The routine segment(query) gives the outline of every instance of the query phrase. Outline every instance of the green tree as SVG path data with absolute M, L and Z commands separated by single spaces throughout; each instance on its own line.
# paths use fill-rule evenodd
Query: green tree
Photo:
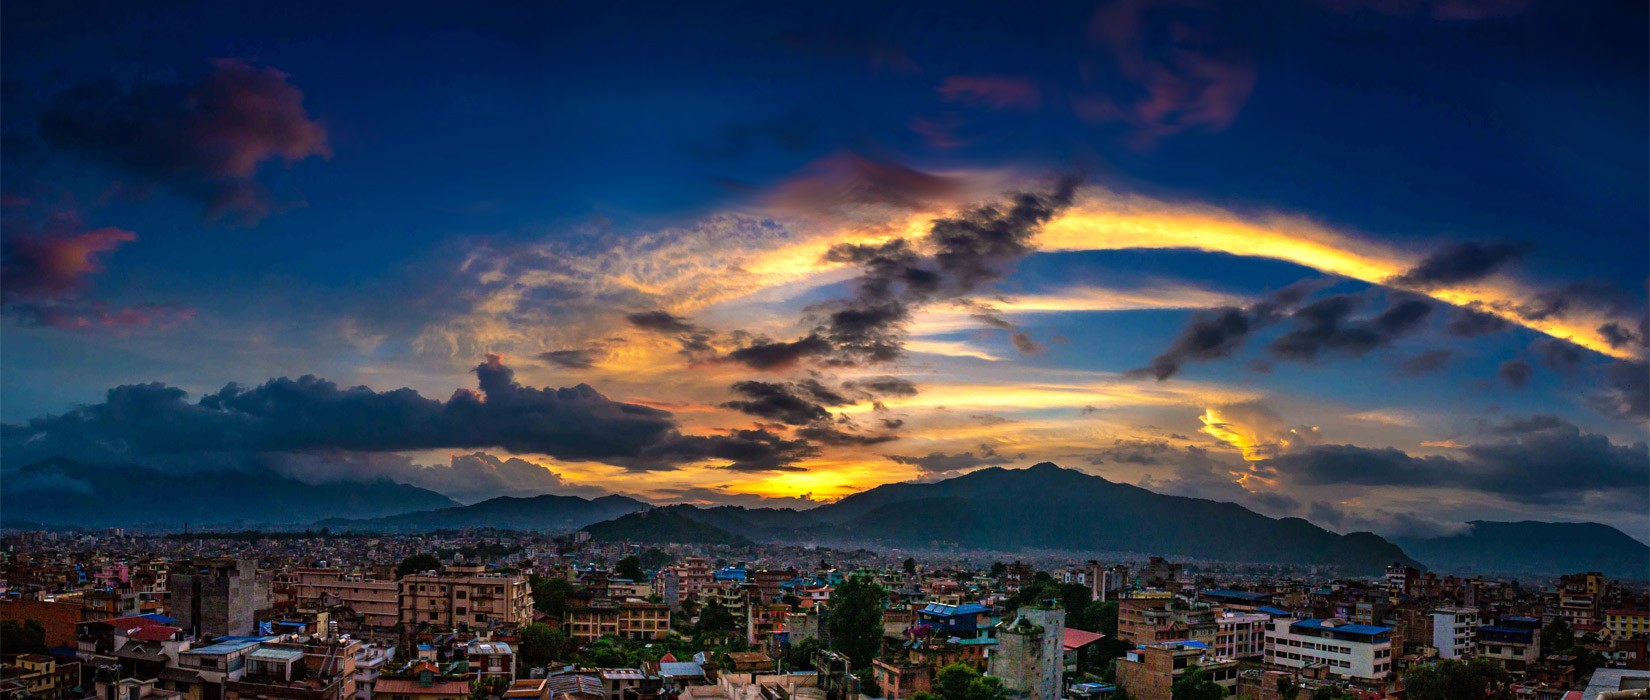
M 524 628 L 520 635 L 520 655 L 522 666 L 530 668 L 548 665 L 557 659 L 568 645 L 568 637 L 564 632 L 541 623 L 533 623 Z
M 429 553 L 419 553 L 403 559 L 397 567 L 396 572 L 398 578 L 404 577 L 410 574 L 433 570 L 441 570 L 442 562 L 434 555 Z
M 41 623 L 35 620 L 26 620 L 21 626 L 16 620 L 6 620 L 0 623 L 0 646 L 7 654 L 20 653 L 28 653 L 43 654 L 47 653 L 46 632 Z
M 970 665 L 958 662 L 947 666 L 937 672 L 933 686 L 933 695 L 940 700 L 1002 700 L 1011 694 L 999 677 L 983 676 Z
M 622 558 L 616 565 L 614 572 L 617 577 L 627 579 L 633 581 L 642 581 L 646 580 L 646 575 L 642 568 L 640 557 L 633 555 Z
M 1544 653 L 1556 653 L 1574 646 L 1575 638 L 1573 630 L 1562 617 L 1558 617 L 1542 628 L 1540 644 Z
M 813 663 L 813 654 L 824 646 L 819 638 L 809 637 L 790 645 L 785 653 L 784 660 L 786 671 L 801 671 L 814 670 Z
M 1186 669 L 1185 673 L 1171 687 L 1172 700 L 1218 700 L 1225 696 L 1225 689 L 1208 677 L 1207 673 L 1200 667 L 1194 665 Z
M 1407 700 L 1451 700 L 1461 698 L 1482 698 L 1492 700 L 1511 700 L 1510 675 L 1499 664 L 1487 659 L 1476 659 L 1466 662 L 1450 659 L 1434 663 L 1412 667 L 1404 674 L 1405 696 Z
M 534 574 L 529 580 L 536 609 L 559 620 L 564 619 L 568 600 L 577 590 L 573 583 L 564 578 L 552 578 Z
M 908 557 L 903 562 L 903 569 L 908 574 L 915 574 L 916 570 L 916 562 L 914 558 Z
M 829 615 L 827 624 L 832 649 L 847 656 L 855 668 L 865 668 L 881 653 L 885 591 L 868 577 L 852 576 L 831 593 Z
M 1301 687 L 1295 683 L 1293 679 L 1286 677 L 1279 677 L 1276 683 L 1277 693 L 1279 700 L 1298 700 L 1301 692 Z
M 699 631 L 705 633 L 725 633 L 735 631 L 736 621 L 731 612 L 726 607 L 715 604 L 707 604 L 700 614 L 698 626 Z
M 1324 685 L 1315 689 L 1310 700 L 1357 700 L 1358 696 L 1350 691 L 1338 687 Z M 1297 697 L 1300 691 L 1297 687 L 1296 691 Z

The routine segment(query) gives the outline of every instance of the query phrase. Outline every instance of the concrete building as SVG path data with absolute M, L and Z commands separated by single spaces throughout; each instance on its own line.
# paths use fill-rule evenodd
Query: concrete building
M 395 626 L 399 619 L 399 590 L 396 581 L 376 580 L 361 574 L 355 574 L 332 568 L 303 568 L 286 572 L 298 610 L 324 610 L 343 607 L 353 611 L 364 626 L 373 629 L 387 629 Z
M 1480 622 L 1477 609 L 1465 607 L 1443 607 L 1435 610 L 1432 615 L 1433 621 L 1432 645 L 1437 649 L 1440 658 L 1449 659 L 1471 658 L 1477 652 L 1477 632 Z
M 508 643 L 473 640 L 467 644 L 467 666 L 471 677 L 479 679 L 502 678 L 514 681 L 516 676 L 515 669 L 515 652 Z
M 670 631 L 671 611 L 667 604 L 631 600 L 621 601 L 596 600 L 587 606 L 568 609 L 563 627 L 571 638 L 586 644 L 605 636 L 613 636 L 627 639 L 650 640 L 665 639 Z
M 1063 695 L 1063 678 L 1065 611 L 1057 607 L 1021 607 L 1012 620 L 1000 624 L 997 629 L 997 647 L 988 659 L 988 673 L 1003 679 L 1005 686 L 1030 700 L 1059 700 Z
M 1525 672 L 1531 663 L 1538 662 L 1541 656 L 1540 641 L 1540 619 L 1530 617 L 1508 617 L 1502 619 L 1495 625 L 1480 627 L 1477 631 L 1477 657 L 1495 660 L 1509 671 L 1516 674 Z
M 1149 644 L 1131 651 L 1116 661 L 1117 686 L 1137 700 L 1173 700 L 1172 686 L 1193 666 L 1203 669 L 1209 679 L 1228 689 L 1235 687 L 1238 679 L 1238 665 L 1235 661 L 1214 657 L 1206 645 L 1190 640 Z
M 1235 659 L 1261 658 L 1264 654 L 1266 631 L 1271 625 L 1271 616 L 1259 613 L 1238 613 L 1226 612 L 1216 618 L 1217 629 L 1214 643 L 1211 647 L 1212 654 L 1218 658 Z
M 1215 643 L 1218 630 L 1215 611 L 1209 603 L 1186 600 L 1176 596 L 1164 595 L 1140 596 L 1121 600 L 1119 606 L 1118 637 L 1124 641 L 1136 644 L 1146 644 L 1169 641 L 1192 640 L 1211 645 Z
M 1605 630 L 1612 639 L 1629 639 L 1650 634 L 1650 611 L 1626 609 L 1609 609 L 1604 614 L 1604 620 Z
M 409 625 L 427 624 L 439 628 L 489 628 L 502 625 L 524 626 L 532 621 L 533 603 L 527 579 L 522 575 L 486 573 L 484 566 L 453 566 L 440 573 L 430 572 L 408 575 L 399 581 L 400 622 Z
M 1391 629 L 1386 627 L 1349 624 L 1339 618 L 1301 620 L 1275 619 L 1265 641 L 1265 663 L 1296 669 L 1320 668 L 1336 676 L 1371 681 L 1385 679 L 1392 671 Z
M 81 697 L 72 693 L 80 681 L 80 666 L 78 662 L 59 663 L 54 657 L 40 654 L 24 653 L 7 657 L 4 663 L 0 665 L 0 680 L 13 681 L 18 690 L 17 697 L 26 697 L 35 700 L 64 700 Z
M 273 607 L 270 573 L 258 571 L 255 561 L 218 558 L 174 566 L 168 577 L 169 611 L 179 627 L 196 636 L 233 636 L 254 634 L 254 619 L 257 612 Z

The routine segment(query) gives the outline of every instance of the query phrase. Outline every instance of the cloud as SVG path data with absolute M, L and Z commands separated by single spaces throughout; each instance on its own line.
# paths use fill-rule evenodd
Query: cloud
M 929 474 L 937 474 L 963 471 L 989 465 L 1001 464 L 1008 459 L 988 447 L 984 447 L 978 456 L 973 451 L 950 454 L 939 452 L 933 452 L 923 456 L 884 455 L 889 459 L 900 464 L 916 467 L 919 471 Z
M 54 149 L 80 157 L 136 179 L 142 187 L 160 186 L 206 205 L 208 219 L 250 226 L 278 207 L 255 174 L 263 162 L 279 159 L 290 164 L 314 156 L 331 157 L 325 128 L 305 111 L 302 91 L 287 82 L 288 75 L 274 69 L 254 67 L 237 59 L 214 61 L 214 70 L 196 85 L 141 85 L 128 90 L 109 80 L 75 86 L 53 97 L 39 118 L 39 135 Z
M 1045 194 L 1022 193 L 1011 196 L 1006 204 L 988 204 L 933 221 L 920 247 L 905 238 L 894 238 L 878 244 L 844 243 L 831 247 L 824 257 L 827 262 L 853 265 L 861 271 L 849 298 L 818 303 L 805 309 L 805 317 L 815 324 L 810 334 L 788 342 L 763 341 L 729 353 L 727 359 L 759 369 L 786 368 L 808 359 L 827 367 L 859 366 L 886 363 L 903 356 L 906 331 L 913 309 L 938 300 L 963 298 L 1004 275 L 1006 266 L 1030 252 L 1032 239 L 1038 227 L 1070 204 L 1077 182 L 1066 178 Z
M 1389 345 L 1396 339 L 1413 331 L 1431 314 L 1432 303 L 1416 298 L 1398 297 L 1379 313 L 1367 319 L 1353 319 L 1352 314 L 1360 309 L 1365 300 L 1359 295 L 1341 294 L 1323 298 L 1306 305 L 1291 314 L 1292 328 L 1268 345 L 1268 350 L 1279 359 L 1314 361 L 1329 353 L 1360 357 L 1375 349 Z
M 632 325 L 640 329 L 669 334 L 691 333 L 703 330 L 684 318 L 662 310 L 651 310 L 647 311 L 628 313 L 625 318 Z
M 1497 374 L 1509 387 L 1516 389 L 1523 388 L 1533 376 L 1535 370 L 1524 360 L 1512 359 L 1504 362 L 1498 367 Z
M 1397 366 L 1397 373 L 1401 376 L 1411 377 L 1425 375 L 1442 369 L 1447 365 L 1453 354 L 1449 349 L 1435 349 L 1426 350 L 1401 360 Z
M 795 426 L 800 426 L 830 419 L 831 415 L 825 406 L 838 406 L 848 403 L 848 399 L 827 389 L 814 380 L 806 380 L 812 384 L 796 383 L 780 383 L 756 381 L 740 381 L 731 386 L 732 390 L 746 398 L 722 403 L 722 407 Z
M 1266 486 L 1253 466 L 1196 446 L 1176 446 L 1163 440 L 1147 439 L 1117 439 L 1112 446 L 1090 455 L 1089 461 L 1096 465 L 1109 463 L 1149 467 L 1148 472 L 1139 479 L 1138 485 L 1160 493 L 1243 504 L 1271 514 L 1289 513 L 1299 507 L 1299 503 L 1292 497 Z
M 1594 407 L 1607 415 L 1639 421 L 1650 419 L 1650 363 L 1643 361 L 1614 361 L 1602 370 L 1602 387 L 1589 397 Z
M 9 211 L 3 223 L 7 235 L 0 244 L 0 307 L 9 316 L 26 325 L 66 329 L 112 329 L 118 331 L 143 327 L 167 328 L 193 318 L 196 309 L 171 303 L 144 303 L 120 306 L 88 296 L 89 279 L 105 270 L 107 256 L 138 238 L 134 232 L 112 227 L 85 229 L 77 212 L 57 212 L 43 224 Z
M 1130 129 L 1133 146 L 1148 149 L 1163 138 L 1189 131 L 1218 132 L 1231 125 L 1247 101 L 1254 86 L 1256 70 L 1245 31 L 1248 25 L 1229 11 L 1227 4 L 1205 0 L 1121 0 L 1101 5 L 1094 14 L 1087 33 L 1088 46 L 1079 71 L 1085 89 L 1072 95 L 1072 106 L 1081 118 L 1094 123 L 1119 123 Z
M 724 488 L 700 486 L 657 489 L 658 501 L 669 503 L 685 503 L 704 506 L 732 506 L 748 508 L 787 508 L 799 510 L 806 510 L 819 506 L 823 502 L 814 500 L 811 494 L 804 494 L 794 497 L 777 497 L 746 493 L 735 493 Z
M 1010 339 L 1014 347 L 1020 352 L 1024 354 L 1035 354 L 1044 350 L 1045 346 L 1034 341 L 1028 334 L 1021 332 L 1017 332 L 1010 335 Z
M 1533 342 L 1530 347 L 1531 351 L 1536 354 L 1547 367 L 1562 374 L 1569 374 L 1579 367 L 1583 360 L 1583 349 L 1573 344 L 1553 338 L 1540 338 Z
M 1429 289 L 1458 285 L 1483 278 L 1523 254 L 1527 247 L 1521 244 L 1502 241 L 1467 242 L 1450 245 L 1426 257 L 1407 272 L 1390 280 L 1390 284 L 1421 289 Z
M 1152 376 L 1161 382 L 1178 374 L 1187 362 L 1229 358 L 1240 349 L 1252 333 L 1277 321 L 1323 284 L 1319 281 L 1309 280 L 1289 285 L 1246 307 L 1229 306 L 1196 313 L 1188 324 L 1165 351 L 1154 358 L 1148 366 L 1132 372 L 1138 376 Z
M 1314 444 L 1321 440 L 1319 427 L 1306 425 L 1290 426 L 1268 406 L 1258 400 L 1208 408 L 1198 419 L 1204 424 L 1200 431 L 1238 449 L 1246 461 L 1257 461 L 1276 456 L 1297 447 Z
M 999 110 L 1008 109 L 1030 110 L 1038 107 L 1042 99 L 1041 92 L 1035 82 L 1023 77 L 1013 76 L 982 76 L 956 75 L 947 77 L 937 89 L 941 98 L 949 102 L 986 107 Z
M 766 199 L 781 211 L 793 212 L 848 211 L 864 207 L 883 207 L 901 210 L 918 209 L 935 202 L 948 200 L 966 193 L 966 183 L 962 178 L 925 172 L 896 162 L 851 152 L 843 152 L 822 158 L 810 164 L 800 173 L 773 188 Z
M 559 367 L 570 369 L 588 369 L 593 368 L 601 351 L 594 348 L 580 348 L 578 349 L 563 349 L 544 352 L 537 355 L 538 359 Z
M 872 396 L 887 397 L 906 397 L 915 396 L 918 392 L 916 385 L 908 380 L 890 376 L 874 376 L 861 379 L 849 380 L 843 384 L 844 389 L 852 391 L 860 391 Z
M 518 457 L 502 457 L 484 452 L 450 455 L 446 464 L 418 464 L 411 458 L 395 453 L 357 452 L 323 450 L 273 455 L 265 461 L 271 468 L 286 475 L 312 483 L 328 483 L 342 480 L 367 481 L 382 479 L 418 486 L 446 495 L 463 503 L 473 503 L 501 496 L 528 497 L 548 494 L 593 497 L 610 493 L 598 487 L 572 484 L 549 467 Z
M 1502 439 L 1464 446 L 1455 451 L 1461 456 L 1414 456 L 1394 448 L 1368 448 L 1345 444 L 1311 446 L 1264 460 L 1261 464 L 1300 484 L 1387 486 L 1415 488 L 1456 488 L 1496 495 L 1523 504 L 1547 504 L 1578 501 L 1588 494 L 1633 491 L 1641 493 L 1650 480 L 1650 454 L 1644 442 L 1616 445 L 1603 435 L 1584 433 L 1579 427 L 1557 418 L 1548 417 L 1539 421 L 1507 424 L 1497 433 Z
M 1448 523 L 1429 518 L 1410 511 L 1395 511 L 1382 508 L 1359 508 L 1356 512 L 1331 503 L 1319 501 L 1310 504 L 1306 518 L 1315 524 L 1343 533 L 1359 531 L 1372 532 L 1393 538 L 1431 538 L 1460 534 L 1471 528 L 1464 523 Z
M 521 454 L 543 454 L 568 461 L 597 461 L 633 470 L 666 469 L 689 462 L 728 461 L 728 468 L 748 470 L 791 469 L 794 461 L 818 453 L 811 445 L 758 430 L 736 430 L 716 435 L 684 435 L 668 411 L 613 401 L 586 385 L 557 389 L 528 387 L 514 381 L 514 372 L 495 354 L 474 369 L 479 390 L 459 389 L 445 402 L 424 397 L 410 389 L 380 392 L 364 387 L 345 388 L 313 376 L 274 379 L 251 389 L 233 383 L 190 404 L 183 390 L 161 384 L 124 385 L 109 391 L 105 402 L 3 428 L 5 463 L 24 464 L 54 455 L 97 462 L 142 459 L 162 463 L 208 457 L 328 450 L 378 452 L 457 448 L 498 448 Z
M 1450 321 L 1446 325 L 1446 330 L 1453 335 L 1469 338 L 1500 332 L 1512 326 L 1509 321 L 1490 313 L 1486 313 L 1469 307 L 1455 308 Z

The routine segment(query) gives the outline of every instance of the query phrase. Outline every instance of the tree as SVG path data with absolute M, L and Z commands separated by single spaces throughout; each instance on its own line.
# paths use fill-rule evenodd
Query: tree
M 1286 677 L 1279 677 L 1276 683 L 1278 699 L 1283 700 L 1297 700 L 1301 692 L 1301 687 L 1295 683 L 1293 679 Z
M 1219 700 L 1225 696 L 1225 689 L 1208 677 L 1207 673 L 1200 667 L 1194 665 L 1186 669 L 1185 673 L 1171 687 L 1172 700 Z
M 565 633 L 542 623 L 533 623 L 522 629 L 520 637 L 520 656 L 522 665 L 529 668 L 545 666 L 556 660 L 568 645 L 568 638 Z
M 7 654 L 20 653 L 46 654 L 48 650 L 46 643 L 46 632 L 42 624 L 35 620 L 26 620 L 21 626 L 14 620 L 6 620 L 0 623 L 0 646 Z
M 1407 700 L 1450 700 L 1458 698 L 1482 698 L 1490 700 L 1511 700 L 1510 675 L 1499 664 L 1487 659 L 1476 659 L 1466 662 L 1450 659 L 1435 663 L 1412 667 L 1404 674 L 1405 696 Z
M 576 592 L 574 584 L 566 579 L 546 577 L 534 574 L 529 580 L 536 609 L 559 620 L 565 618 L 568 598 Z
M 1002 700 L 1011 694 L 1003 683 L 1002 679 L 991 676 L 983 676 L 970 665 L 958 662 L 944 667 L 936 673 L 932 693 L 940 700 Z
M 903 562 L 903 569 L 908 574 L 916 574 L 916 562 L 914 558 L 908 557 Z
M 1544 653 L 1555 653 L 1574 646 L 1575 638 L 1573 630 L 1562 617 L 1558 617 L 1542 628 L 1540 644 Z
M 815 637 L 809 637 L 790 645 L 785 653 L 784 660 L 787 671 L 799 671 L 814 670 L 812 657 L 822 646 L 821 640 Z
M 1338 687 L 1324 685 L 1315 689 L 1310 700 L 1358 700 L 1359 696 L 1350 691 Z M 1300 689 L 1296 689 L 1297 696 Z
M 397 579 L 411 574 L 434 570 L 441 570 L 442 562 L 434 555 L 429 553 L 419 553 L 406 558 L 401 561 L 396 570 Z
M 642 581 L 646 579 L 646 575 L 641 566 L 641 561 L 638 556 L 633 555 L 622 558 L 616 565 L 614 572 L 617 577 L 627 579 L 633 581 Z
M 855 668 L 864 668 L 881 653 L 885 591 L 869 577 L 853 576 L 832 591 L 827 625 L 832 649 L 847 656 Z
M 735 628 L 736 622 L 731 612 L 723 606 L 715 604 L 707 604 L 699 614 L 698 632 L 708 634 L 721 634 L 732 632 Z

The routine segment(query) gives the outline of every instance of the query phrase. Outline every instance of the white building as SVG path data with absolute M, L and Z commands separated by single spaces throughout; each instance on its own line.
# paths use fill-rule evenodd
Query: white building
M 1271 617 L 1265 614 L 1226 612 L 1217 617 L 1217 631 L 1214 643 L 1211 648 L 1213 655 L 1220 658 L 1237 659 L 1260 657 L 1264 655 L 1264 643 L 1267 630 L 1271 622 Z
M 1440 658 L 1449 659 L 1470 658 L 1475 654 L 1477 646 L 1477 629 L 1480 623 L 1478 611 L 1474 608 L 1462 607 L 1442 607 L 1433 612 L 1433 635 L 1432 644 L 1437 650 Z
M 1392 668 L 1391 628 L 1367 625 L 1351 624 L 1339 618 L 1297 620 L 1277 619 L 1265 639 L 1265 662 L 1297 669 L 1324 667 L 1330 673 L 1338 676 L 1368 680 L 1378 680 L 1390 675 Z

